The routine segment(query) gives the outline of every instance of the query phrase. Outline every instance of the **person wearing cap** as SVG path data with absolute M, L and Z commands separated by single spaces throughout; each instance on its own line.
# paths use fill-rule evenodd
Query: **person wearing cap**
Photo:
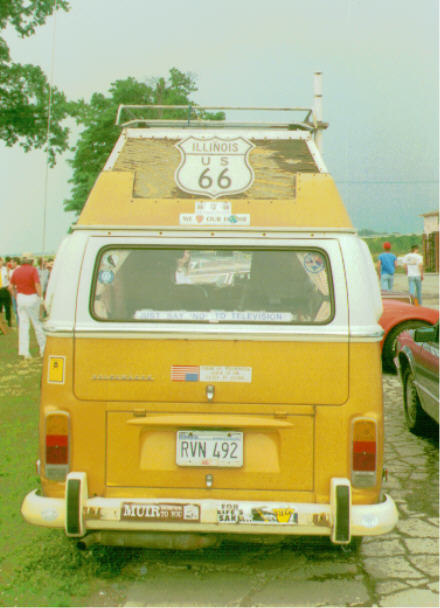
M 19 341 L 18 354 L 26 359 L 30 357 L 30 338 L 29 334 L 31 322 L 34 328 L 41 356 L 43 355 L 46 341 L 46 337 L 39 317 L 40 311 L 42 291 L 37 268 L 33 266 L 33 262 L 32 255 L 25 253 L 22 257 L 22 265 L 14 271 L 10 279 L 10 291 L 12 295 L 16 295 L 17 301 L 17 308 L 19 320 Z
M 380 278 L 381 290 L 390 291 L 393 287 L 395 270 L 397 265 L 397 258 L 391 251 L 391 243 L 385 242 L 383 245 L 384 252 L 379 255 L 377 266 L 377 271 Z

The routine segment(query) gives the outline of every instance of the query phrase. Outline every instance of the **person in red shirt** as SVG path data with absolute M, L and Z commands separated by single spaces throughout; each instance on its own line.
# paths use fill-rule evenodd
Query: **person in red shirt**
M 42 324 L 39 318 L 42 292 L 37 268 L 33 266 L 32 256 L 29 254 L 23 254 L 22 265 L 13 272 L 10 279 L 10 289 L 12 296 L 16 295 L 17 303 L 17 309 L 19 321 L 19 341 L 18 354 L 26 359 L 30 357 L 29 340 L 30 322 L 33 325 L 40 351 L 42 357 L 45 348 L 46 338 Z

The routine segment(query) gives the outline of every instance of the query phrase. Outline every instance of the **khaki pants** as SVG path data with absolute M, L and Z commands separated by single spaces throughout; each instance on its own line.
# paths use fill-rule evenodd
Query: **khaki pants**
M 43 355 L 46 341 L 46 337 L 41 323 L 39 319 L 40 306 L 41 300 L 37 294 L 25 295 L 27 294 L 17 294 L 17 309 L 19 320 L 19 343 L 18 354 L 25 357 L 30 357 L 29 342 L 30 344 L 30 321 L 34 328 L 41 355 Z

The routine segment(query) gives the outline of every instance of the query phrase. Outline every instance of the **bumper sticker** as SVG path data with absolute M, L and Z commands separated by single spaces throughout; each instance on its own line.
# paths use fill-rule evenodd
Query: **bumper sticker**
M 253 508 L 251 512 L 252 512 L 252 522 L 279 523 L 293 523 L 298 524 L 298 515 L 294 509 L 286 508 L 276 508 L 268 509 L 264 507 L 258 508 Z
M 293 508 L 278 508 L 272 510 L 277 519 L 278 523 L 298 523 L 298 515 Z
M 254 524 L 256 523 L 298 524 L 298 514 L 294 508 L 288 507 L 265 507 L 267 506 L 245 508 L 238 504 L 230 503 L 226 503 L 220 505 L 217 509 L 217 521 L 220 523 Z
M 168 504 L 146 503 L 123 502 L 121 508 L 121 521 L 134 521 L 139 522 L 143 521 L 162 522 L 173 522 L 177 521 L 182 522 L 200 522 L 200 506 L 193 504 Z
M 240 509 L 238 504 L 230 503 L 222 504 L 218 507 L 217 512 L 217 521 L 220 523 L 239 523 L 244 520 L 243 511 Z
M 330 521 L 329 514 L 324 512 L 325 513 L 317 513 L 313 514 L 313 524 L 317 526 L 324 527 L 331 527 Z
M 83 515 L 86 520 L 100 520 L 102 517 L 101 507 L 90 506 L 87 506 L 83 507 Z
M 248 504 L 229 502 L 231 503 L 217 503 L 213 514 L 215 520 L 218 524 L 255 525 L 263 526 L 267 525 L 314 526 L 321 528 L 331 528 L 331 516 L 329 512 L 298 512 L 297 508 L 289 505 L 265 505 L 257 506 Z M 159 522 L 192 523 L 213 523 L 212 516 L 203 512 L 203 504 L 187 503 L 158 503 L 130 502 L 122 502 L 119 509 L 112 513 L 111 520 L 117 517 L 120 521 L 137 522 Z M 105 514 L 101 506 L 92 505 L 83 507 L 83 515 L 85 520 L 94 520 L 109 519 L 109 514 Z M 43 518 L 47 521 L 52 521 L 58 516 L 56 509 L 49 509 L 44 512 Z

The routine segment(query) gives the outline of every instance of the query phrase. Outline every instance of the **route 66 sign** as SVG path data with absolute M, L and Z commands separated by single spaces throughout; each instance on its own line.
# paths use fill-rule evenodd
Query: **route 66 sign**
M 214 137 L 208 138 L 199 138 L 191 136 L 175 144 L 181 153 L 181 162 L 175 173 L 175 180 L 180 189 L 191 194 L 204 195 L 214 198 L 226 195 L 236 194 L 244 191 L 250 187 L 254 179 L 254 173 L 248 162 L 248 155 L 251 149 L 256 146 L 243 137 L 227 138 Z

